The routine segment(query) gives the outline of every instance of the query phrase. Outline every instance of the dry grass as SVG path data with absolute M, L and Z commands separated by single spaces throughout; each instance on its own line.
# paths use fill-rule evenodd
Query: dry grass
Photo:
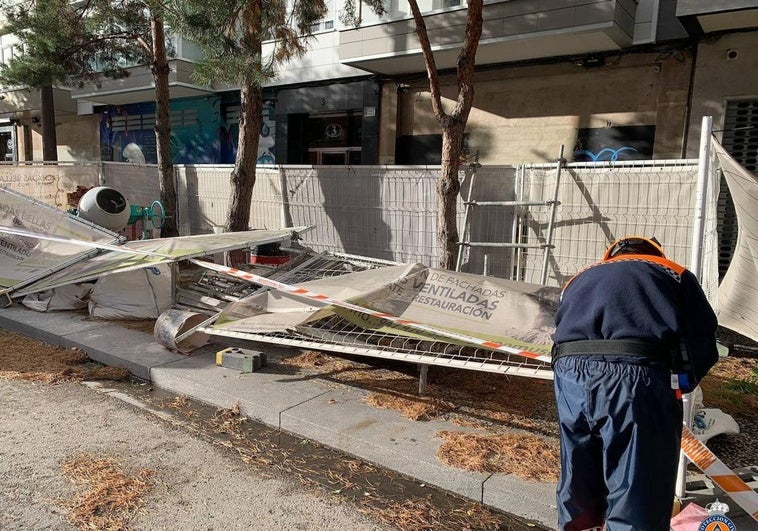
M 447 513 L 443 513 L 426 500 L 411 500 L 401 503 L 394 503 L 381 510 L 375 510 L 365 511 L 385 524 L 401 531 L 431 531 L 454 530 L 458 531 L 471 530 L 495 530 L 500 529 L 502 522 L 494 515 L 481 505 L 475 504 Z
M 218 410 L 214 418 L 213 426 L 216 433 L 226 433 L 238 438 L 243 438 L 242 428 L 247 418 L 241 414 L 240 403 L 236 402 L 231 408 Z
M 48 345 L 5 330 L 0 330 L 0 379 L 11 380 L 25 380 L 46 383 L 56 383 L 66 381 L 99 380 L 120 380 L 128 377 L 129 373 L 126 369 L 117 367 L 99 366 L 88 365 L 89 359 L 83 352 L 77 349 L 66 349 L 62 347 Z
M 356 364 L 347 360 L 332 356 L 316 351 L 306 350 L 295 356 L 283 359 L 279 362 L 284 365 L 305 369 L 313 369 L 318 368 L 320 372 L 345 370 L 354 368 Z
M 705 406 L 716 408 L 730 414 L 737 414 L 750 419 L 758 419 L 758 358 L 733 357 L 729 356 L 718 361 L 701 383 Z
M 106 322 L 110 324 L 116 324 L 126 328 L 142 332 L 152 336 L 157 319 L 108 319 Z
M 62 465 L 62 470 L 67 477 L 76 483 L 85 485 L 89 488 L 64 504 L 68 511 L 69 521 L 80 529 L 104 531 L 121 531 L 126 529 L 130 517 L 141 507 L 143 498 L 153 487 L 152 477 L 154 472 L 144 468 L 131 476 L 127 475 L 113 458 L 80 453 Z
M 478 433 L 442 431 L 437 434 L 444 440 L 436 455 L 443 463 L 467 470 L 478 472 L 495 472 L 513 474 L 528 480 L 546 482 L 553 482 L 557 480 L 560 463 L 559 458 L 559 450 L 557 441 L 544 439 L 533 435 L 512 433 L 487 435 Z
M 430 420 L 439 417 L 448 412 L 454 410 L 454 405 L 434 397 L 403 395 L 384 393 L 374 393 L 369 395 L 365 399 L 366 402 L 376 407 L 398 411 L 403 416 L 416 421 Z

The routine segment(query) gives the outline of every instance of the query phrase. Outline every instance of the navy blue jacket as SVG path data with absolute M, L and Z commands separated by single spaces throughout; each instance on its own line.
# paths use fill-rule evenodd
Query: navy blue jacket
M 716 344 L 717 319 L 694 275 L 683 267 L 666 259 L 644 255 L 622 255 L 590 266 L 573 277 L 564 288 L 555 318 L 556 327 L 553 339 L 556 344 L 580 340 L 629 339 L 643 340 L 661 345 L 663 349 L 682 346 L 686 350 L 698 382 L 718 359 Z

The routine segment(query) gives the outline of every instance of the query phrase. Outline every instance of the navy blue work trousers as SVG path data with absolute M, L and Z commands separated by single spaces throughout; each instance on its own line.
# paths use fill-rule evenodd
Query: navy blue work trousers
M 607 531 L 669 531 L 674 496 L 682 427 L 682 404 L 671 388 L 670 372 L 664 368 L 651 366 L 642 359 L 623 356 L 601 356 L 569 355 L 556 359 L 554 384 L 560 428 L 561 468 L 557 491 L 558 528 L 563 531 L 577 531 L 605 525 Z

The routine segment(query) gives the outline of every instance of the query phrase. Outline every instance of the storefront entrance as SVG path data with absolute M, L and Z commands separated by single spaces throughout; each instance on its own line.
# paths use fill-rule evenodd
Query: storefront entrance
M 14 129 L 13 125 L 0 126 L 0 161 L 16 161 L 17 160 L 16 142 Z
M 361 161 L 361 112 L 338 113 L 309 115 L 307 119 L 306 130 L 308 141 L 308 163 L 315 165 L 358 165 Z

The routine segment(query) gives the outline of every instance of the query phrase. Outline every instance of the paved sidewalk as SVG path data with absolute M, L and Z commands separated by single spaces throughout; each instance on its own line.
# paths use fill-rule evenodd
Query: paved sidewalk
M 446 421 L 415 422 L 404 418 L 395 412 L 376 408 L 363 402 L 364 391 L 318 379 L 280 373 L 265 369 L 246 375 L 215 365 L 215 353 L 229 343 L 215 337 L 216 344 L 198 350 L 189 357 L 168 351 L 145 334 L 105 321 L 87 321 L 79 314 L 68 312 L 38 313 L 15 304 L 0 311 L 0 327 L 57 345 L 80 348 L 92 359 L 108 365 L 125 367 L 136 376 L 167 390 L 222 408 L 228 408 L 238 402 L 245 416 L 326 445 L 498 509 L 555 528 L 554 484 L 539 484 L 522 480 L 513 475 L 473 473 L 451 468 L 438 461 L 436 451 L 442 441 L 435 434 L 441 430 L 465 430 Z M 246 347 L 265 351 L 272 360 L 286 350 L 270 345 L 246 343 Z
M 466 430 L 443 419 L 416 423 L 392 411 L 372 407 L 364 402 L 365 391 L 314 377 L 286 374 L 265 368 L 248 375 L 215 365 L 215 353 L 226 346 L 234 344 L 266 352 L 272 362 L 290 350 L 273 345 L 236 342 L 214 337 L 214 344 L 195 351 L 192 356 L 179 355 L 166 349 L 146 334 L 106 321 L 85 320 L 81 314 L 70 312 L 39 313 L 15 304 L 0 311 L 0 327 L 56 345 L 81 348 L 92 359 L 107 365 L 124 367 L 137 377 L 149 381 L 162 388 L 203 402 L 218 408 L 228 408 L 238 403 L 243 414 L 265 424 L 323 444 L 495 508 L 554 529 L 557 523 L 554 501 L 555 484 L 539 484 L 525 481 L 513 475 L 466 472 L 443 465 L 435 456 L 441 441 L 435 434 L 441 430 Z M 758 524 L 727 497 L 720 495 L 721 501 L 727 501 L 732 509 L 728 515 L 740 531 L 758 530 Z M 712 494 L 693 496 L 692 501 L 704 506 L 717 497 Z

